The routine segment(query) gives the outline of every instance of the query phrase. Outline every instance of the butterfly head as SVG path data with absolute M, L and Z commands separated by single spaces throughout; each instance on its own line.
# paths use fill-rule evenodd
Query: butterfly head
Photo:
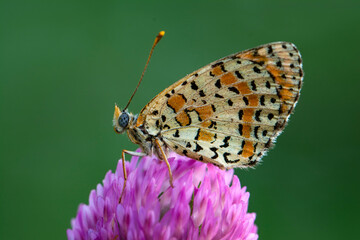
M 115 104 L 115 108 L 113 120 L 113 126 L 116 133 L 122 133 L 129 128 L 131 124 L 134 120 L 134 116 L 126 110 L 121 111 L 119 107 Z

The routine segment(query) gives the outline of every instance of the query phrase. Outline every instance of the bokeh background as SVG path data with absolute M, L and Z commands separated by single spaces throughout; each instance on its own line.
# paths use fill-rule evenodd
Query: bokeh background
M 147 58 L 153 39 L 161 29 L 167 33 L 156 50 L 141 86 L 129 109 L 136 113 L 159 92 L 187 74 L 221 57 L 265 43 L 282 40 L 294 42 L 302 53 L 304 65 L 305 79 L 300 100 L 287 128 L 278 139 L 276 146 L 256 169 L 235 172 L 251 193 L 249 210 L 256 213 L 260 239 L 357 239 L 360 212 L 359 175 L 360 163 L 358 154 L 360 129 L 359 83 L 360 1 L 281 1 L 277 0 L 173 1 L 93 1 L 56 0 L 52 1 L 31 0 L 0 1 L 0 228 L 0 239 L 66 239 L 66 231 L 81 202 L 87 203 L 89 192 L 102 180 L 109 169 L 114 170 L 122 149 L 136 150 L 126 135 L 118 136 L 111 127 L 114 103 L 124 106 L 137 83 Z

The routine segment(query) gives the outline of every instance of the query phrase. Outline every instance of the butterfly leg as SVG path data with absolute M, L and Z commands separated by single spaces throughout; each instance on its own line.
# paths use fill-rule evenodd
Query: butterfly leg
M 126 184 L 127 179 L 127 175 L 125 165 L 125 153 L 130 155 L 133 156 L 140 156 L 138 157 L 146 156 L 146 154 L 141 152 L 136 152 L 125 150 L 123 150 L 122 153 L 122 162 L 123 170 L 124 182 L 121 194 L 119 201 L 119 203 L 120 203 L 123 196 Z
M 161 153 L 166 164 L 168 168 L 169 176 L 169 181 L 172 188 L 174 187 L 173 184 L 173 177 L 172 173 L 171 168 L 166 155 L 162 148 L 160 143 L 158 139 L 155 139 L 155 142 Z

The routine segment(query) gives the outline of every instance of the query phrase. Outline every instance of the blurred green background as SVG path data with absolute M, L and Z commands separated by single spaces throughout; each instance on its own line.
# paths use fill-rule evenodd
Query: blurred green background
M 359 146 L 360 123 L 359 102 L 360 81 L 359 77 L 360 1 L 269 1 L 265 0 L 211 1 L 135 1 L 56 1 L 20 1 L 0 1 L 0 239 L 66 239 L 66 231 L 81 202 L 88 203 L 89 192 L 102 180 L 109 169 L 114 170 L 122 149 L 137 149 L 126 137 L 115 134 L 112 128 L 114 101 L 123 107 L 137 83 L 155 36 L 162 29 L 167 33 L 155 52 L 142 84 L 130 107 L 135 114 L 159 92 L 187 74 L 221 57 L 262 44 L 275 41 L 290 41 L 296 44 L 303 56 L 305 78 L 301 97 L 288 126 L 277 142 L 277 146 L 263 159 L 263 163 L 254 170 L 236 171 L 241 181 L 251 193 L 249 210 L 256 213 L 260 239 L 357 239 L 360 210 L 359 176 L 360 162 L 356 151 Z

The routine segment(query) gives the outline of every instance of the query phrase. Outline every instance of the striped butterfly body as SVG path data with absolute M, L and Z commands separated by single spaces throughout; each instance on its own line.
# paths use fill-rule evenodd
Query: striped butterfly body
M 300 53 L 293 44 L 285 42 L 275 42 L 234 54 L 214 62 L 188 75 L 161 92 L 144 107 L 137 117 L 125 111 L 121 111 L 116 105 L 113 123 L 116 131 L 121 132 L 126 130 L 131 141 L 140 145 L 144 155 L 150 155 L 154 154 L 168 163 L 171 184 L 172 179 L 171 170 L 166 158 L 168 151 L 174 151 L 179 154 L 204 162 L 209 162 L 221 168 L 247 167 L 255 165 L 267 151 L 286 125 L 288 119 L 298 100 L 303 78 L 302 63 Z M 128 121 L 121 122 L 122 118 Z

